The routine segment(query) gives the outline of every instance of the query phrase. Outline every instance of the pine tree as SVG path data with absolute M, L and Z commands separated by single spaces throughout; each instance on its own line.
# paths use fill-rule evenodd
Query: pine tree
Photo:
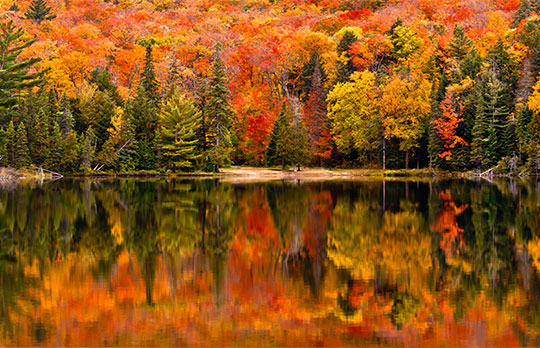
M 540 172 L 540 113 L 534 113 L 531 121 L 528 126 L 528 131 L 530 135 L 530 139 L 527 145 L 527 153 L 529 157 L 528 164 L 529 168 L 538 176 Z
M 219 167 L 229 162 L 230 150 L 231 143 L 230 140 L 230 129 L 231 119 L 233 115 L 229 100 L 229 90 L 227 84 L 227 79 L 224 66 L 219 54 L 219 48 L 216 52 L 206 97 L 206 101 L 203 112 L 206 116 L 208 121 L 207 142 L 211 147 L 207 152 L 208 163 L 213 166 L 215 172 L 219 172 Z
M 464 28 L 456 25 L 453 32 L 454 36 L 448 46 L 447 50 L 451 59 L 451 64 L 453 67 L 453 73 L 452 80 L 456 82 L 460 81 L 468 76 L 475 79 L 481 68 L 482 59 L 478 52 L 475 48 L 474 43 L 466 34 Z
M 0 123 L 7 123 L 8 116 L 12 115 L 12 107 L 17 104 L 20 95 L 20 91 L 38 85 L 41 80 L 42 73 L 29 73 L 28 69 L 41 60 L 38 58 L 34 58 L 23 60 L 18 59 L 21 52 L 32 44 L 37 40 L 26 40 L 22 28 L 17 28 L 12 21 L 0 23 L 0 65 L 3 71 L 0 75 Z
M 485 149 L 485 144 L 484 144 L 487 140 L 487 123 L 486 119 L 484 102 L 482 97 L 480 101 L 472 132 L 473 139 L 471 145 L 471 159 L 476 168 L 481 168 L 483 161 Z
M 276 165 L 280 159 L 278 148 L 278 144 L 280 139 L 282 125 L 284 125 L 287 120 L 286 109 L 285 103 L 283 103 L 281 110 L 278 117 L 274 123 L 273 128 L 270 135 L 270 140 L 267 147 L 265 155 L 265 162 L 267 166 Z
M 17 132 L 16 136 L 14 154 L 14 167 L 18 169 L 29 166 L 31 163 L 26 130 L 24 123 L 21 122 L 17 128 Z
M 358 39 L 354 33 L 350 30 L 346 30 L 337 46 L 337 51 L 339 59 L 337 68 L 338 70 L 337 82 L 345 82 L 349 81 L 351 75 L 355 70 L 349 51 L 353 43 L 355 43 Z
M 197 121 L 200 115 L 193 102 L 183 95 L 174 87 L 163 107 L 161 121 L 162 154 L 167 165 L 175 172 L 180 169 L 183 170 L 192 170 L 195 166 L 195 161 L 201 157 L 197 152 L 197 145 L 198 141 L 196 134 Z
M 53 8 L 48 6 L 45 0 L 33 0 L 25 14 L 25 18 L 30 19 L 37 23 L 39 26 L 43 21 L 48 20 L 56 19 L 56 15 L 50 13 Z
M 131 116 L 126 112 L 126 118 L 124 122 L 120 131 L 120 135 L 121 143 L 123 143 L 123 147 L 122 151 L 118 155 L 119 161 L 119 167 L 120 171 L 126 172 L 133 171 L 137 165 L 137 155 L 136 151 L 137 145 L 135 139 L 135 127 Z

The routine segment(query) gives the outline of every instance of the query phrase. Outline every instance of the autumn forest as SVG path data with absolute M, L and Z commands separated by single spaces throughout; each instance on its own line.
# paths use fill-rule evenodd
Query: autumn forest
M 119 172 L 149 171 L 162 172 L 216 171 L 230 164 L 273 167 L 300 166 L 355 168 L 435 168 L 460 171 L 482 171 L 495 167 L 499 173 L 536 174 L 540 168 L 540 16 L 540 0 L 443 1 L 425 0 L 153 0 L 121 0 L 101 1 L 79 0 L 1 0 L 0 49 L 0 166 L 20 168 L 35 166 L 64 173 Z

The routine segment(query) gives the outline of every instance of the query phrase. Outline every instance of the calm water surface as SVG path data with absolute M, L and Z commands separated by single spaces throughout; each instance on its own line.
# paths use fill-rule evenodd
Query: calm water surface
M 468 181 L 385 181 L 230 183 L 213 181 L 67 180 L 0 190 L 0 345 L 110 346 L 158 345 L 279 346 L 536 346 L 540 345 L 540 185 L 536 182 L 501 180 L 493 183 Z

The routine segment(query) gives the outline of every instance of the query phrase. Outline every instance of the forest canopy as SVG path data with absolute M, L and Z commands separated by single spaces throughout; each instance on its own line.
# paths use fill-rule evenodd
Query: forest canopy
M 496 167 L 506 172 L 535 174 L 540 170 L 540 16 L 540 2 L 534 0 L 446 1 L 424 0 L 155 0 L 68 0 L 0 0 L 0 40 L 0 165 L 18 168 L 36 166 L 65 173 L 73 172 L 150 170 L 162 172 L 215 171 L 227 165 L 361 167 L 386 168 L 435 167 L 448 170 L 486 170 Z

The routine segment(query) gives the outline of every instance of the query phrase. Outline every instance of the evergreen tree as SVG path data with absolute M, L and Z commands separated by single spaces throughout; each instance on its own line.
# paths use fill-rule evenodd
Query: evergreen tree
M 309 157 L 309 147 L 307 137 L 307 133 L 302 118 L 298 115 L 291 115 L 290 113 L 286 113 L 287 117 L 281 127 L 280 138 L 278 145 L 278 152 L 282 160 L 282 170 L 285 164 L 289 164 L 293 165 L 295 169 L 306 162 Z
M 528 126 L 528 131 L 530 135 L 530 139 L 527 148 L 527 152 L 529 157 L 528 164 L 529 168 L 533 171 L 534 174 L 539 175 L 540 171 L 540 114 L 534 113 L 531 121 Z
M 453 72 L 452 80 L 458 82 L 468 76 L 475 79 L 481 68 L 482 59 L 478 52 L 475 48 L 474 43 L 466 34 L 464 28 L 456 25 L 453 32 L 454 36 L 448 46 L 447 50 L 451 59 L 451 64 Z
M 61 154 L 59 166 L 61 171 L 66 172 L 71 172 L 77 170 L 77 165 L 79 158 L 78 144 L 76 132 L 72 129 L 70 129 L 65 136 L 64 140 L 61 142 L 60 153 Z
M 146 52 L 144 68 L 142 75 L 141 85 L 147 97 L 153 102 L 156 107 L 159 105 L 160 97 L 158 91 L 158 83 L 155 72 L 154 67 L 154 62 L 152 54 L 153 48 L 155 42 L 152 38 L 147 40 L 141 40 L 140 43 L 145 48 Z
M 87 130 L 85 134 L 81 139 L 81 170 L 87 172 L 91 170 L 91 165 L 94 157 L 95 151 L 95 144 L 96 140 L 95 135 L 91 126 Z
M 276 165 L 280 159 L 278 148 L 278 144 L 280 140 L 282 124 L 283 126 L 287 120 L 286 109 L 285 103 L 283 103 L 281 110 L 278 117 L 274 123 L 273 128 L 270 135 L 270 140 L 266 150 L 265 157 L 265 162 L 267 166 Z
M 135 149 L 136 155 L 136 170 L 152 170 L 156 169 L 156 155 L 155 150 L 153 145 L 153 141 L 145 137 L 137 140 Z
M 321 152 L 318 145 L 318 141 L 321 136 L 327 118 L 326 105 L 326 98 L 324 89 L 322 83 L 320 69 L 318 59 L 315 64 L 312 82 L 312 87 L 310 93 L 310 97 L 306 105 L 305 116 L 307 133 L 311 151 L 315 155 Z
M 30 155 L 28 145 L 27 135 L 25 126 L 22 121 L 17 128 L 17 132 L 15 142 L 14 157 L 14 161 L 13 166 L 18 169 L 29 166 L 31 163 Z
M 339 59 L 337 69 L 338 69 L 337 82 L 345 82 L 349 81 L 351 75 L 355 70 L 349 51 L 353 43 L 357 41 L 358 39 L 352 31 L 346 30 L 337 46 L 337 51 Z
M 51 133 L 50 138 L 50 145 L 48 161 L 45 164 L 46 167 L 51 170 L 60 170 L 60 164 L 62 152 L 64 148 L 64 140 L 61 134 L 60 128 L 57 122 L 54 122 Z
M 15 165 L 15 157 L 16 131 L 14 127 L 13 121 L 10 121 L 9 125 L 6 132 L 6 145 L 7 159 L 7 163 L 10 167 Z
M 49 135 L 49 122 L 48 117 L 46 113 L 43 109 L 40 109 L 36 126 L 36 133 L 33 142 L 30 147 L 32 148 L 32 157 L 33 163 L 39 166 L 44 166 L 49 159 L 50 152 Z
M 0 23 L 0 65 L 2 68 L 2 73 L 0 73 L 0 123 L 7 123 L 8 116 L 12 115 L 12 107 L 17 104 L 21 90 L 35 86 L 40 83 L 42 74 L 40 73 L 29 73 L 28 69 L 41 59 L 35 58 L 20 61 L 18 58 L 21 52 L 37 40 L 26 40 L 22 28 L 17 28 L 12 21 Z
M 518 10 L 514 14 L 512 22 L 512 27 L 516 27 L 533 12 L 540 13 L 540 0 L 521 0 Z
M 197 152 L 197 142 L 196 131 L 197 123 L 200 113 L 193 104 L 193 102 L 182 95 L 175 87 L 163 106 L 161 122 L 162 154 L 168 167 L 175 171 L 180 170 L 193 170 L 196 160 L 201 157 Z
M 206 97 L 206 103 L 203 111 L 207 118 L 208 122 L 208 126 L 206 135 L 208 144 L 212 147 L 207 152 L 208 163 L 213 166 L 215 172 L 219 172 L 219 167 L 229 162 L 230 148 L 231 144 L 230 139 L 230 130 L 231 119 L 233 115 L 229 100 L 229 90 L 227 84 L 227 79 L 223 63 L 219 55 L 219 48 L 216 53 L 212 69 L 212 74 L 210 79 Z
M 46 20 L 51 20 L 57 17 L 55 16 L 57 15 L 51 14 L 52 7 L 48 6 L 45 0 L 33 0 L 25 14 L 25 18 L 32 20 L 39 25 Z
M 136 151 L 137 145 L 135 139 L 135 127 L 131 116 L 126 112 L 126 118 L 124 122 L 120 131 L 120 135 L 121 141 L 123 147 L 122 151 L 118 155 L 119 161 L 119 167 L 120 171 L 133 171 L 137 164 L 137 155 Z
M 7 139 L 6 131 L 0 128 L 0 167 L 6 167 L 8 164 Z
M 69 132 L 73 129 L 74 123 L 73 115 L 72 115 L 70 103 L 65 95 L 60 98 L 59 105 L 60 105 L 57 117 L 59 126 L 63 137 L 66 137 Z
M 123 106 L 123 100 L 119 94 L 117 86 L 113 83 L 111 78 L 111 74 L 108 68 L 97 68 L 91 72 L 89 82 L 95 84 L 101 92 L 107 93 L 117 106 Z

